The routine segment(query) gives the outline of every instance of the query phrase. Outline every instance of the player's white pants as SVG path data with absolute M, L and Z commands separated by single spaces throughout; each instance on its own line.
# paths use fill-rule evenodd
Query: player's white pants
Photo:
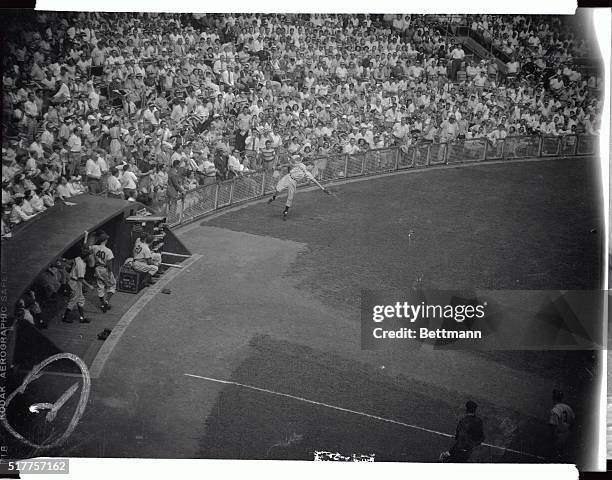
M 286 207 L 291 207 L 292 203 L 295 193 L 297 185 L 297 182 L 292 178 L 290 174 L 286 174 L 281 178 L 276 187 L 276 192 L 279 193 L 286 189 L 288 190 L 288 194 L 286 202 Z
M 151 275 L 152 276 L 156 274 L 158 270 L 158 266 L 154 265 L 150 265 L 145 262 L 138 261 L 134 261 L 132 266 L 133 270 L 134 270 L 141 273 L 147 273 Z
M 77 306 L 83 307 L 85 302 L 84 295 L 82 289 L 82 283 L 74 279 L 70 279 L 68 284 L 69 284 L 71 291 L 70 297 L 67 305 L 67 309 L 72 310 Z
M 114 275 L 112 272 L 108 271 L 106 267 L 102 266 L 97 266 L 95 270 L 95 275 L 97 291 L 98 297 L 104 297 L 108 293 L 114 294 L 116 291 L 116 280 Z

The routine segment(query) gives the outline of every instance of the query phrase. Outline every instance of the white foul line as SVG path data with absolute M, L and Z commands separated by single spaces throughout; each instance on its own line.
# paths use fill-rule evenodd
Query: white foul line
M 362 416 L 385 422 L 402 426 L 449 438 L 454 438 L 454 435 L 449 434 L 402 422 L 378 416 L 316 401 L 284 393 L 227 380 L 218 379 L 185 373 L 185 376 L 206 380 L 218 383 L 237 386 L 275 395 L 289 398 L 307 403 Z M 496 449 L 543 460 L 544 457 L 508 448 L 490 444 L 482 443 L 481 445 Z

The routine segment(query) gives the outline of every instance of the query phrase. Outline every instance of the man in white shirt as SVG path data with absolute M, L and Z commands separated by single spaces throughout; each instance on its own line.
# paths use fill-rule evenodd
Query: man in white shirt
M 443 121 L 440 127 L 440 142 L 443 143 L 450 142 L 454 141 L 457 137 L 458 133 L 458 127 L 455 116 L 451 114 L 447 120 Z
M 138 181 L 137 175 L 131 170 L 131 166 L 128 164 L 123 167 L 123 174 L 120 181 L 124 191 L 125 198 L 128 199 L 132 197 L 136 197 L 136 192 Z
M 344 146 L 343 151 L 343 153 L 351 155 L 359 152 L 359 148 L 356 144 L 356 142 L 355 137 L 351 137 L 348 144 Z
M 124 199 L 124 194 L 122 186 L 119 180 L 119 170 L 114 167 L 111 172 L 111 174 L 108 179 L 108 196 L 113 198 L 117 198 Z
M 69 88 L 63 80 L 59 80 L 55 83 L 58 88 L 57 92 L 51 97 L 50 101 L 53 103 L 60 104 L 66 101 L 70 100 L 71 97 Z
M 63 201 L 68 198 L 69 198 L 78 194 L 64 176 L 62 177 L 57 187 L 57 194 L 59 199 Z
M 404 142 L 409 135 L 410 131 L 410 126 L 406 122 L 406 118 L 405 116 L 401 118 L 400 122 L 394 124 L 392 133 L 396 140 L 400 142 Z
M 559 76 L 553 76 L 550 80 L 550 84 L 549 82 L 550 87 L 555 93 L 561 91 L 562 88 L 563 90 L 564 84 L 563 79 Z
M 217 168 L 215 166 L 214 162 L 211 161 L 209 157 L 206 157 L 202 163 L 202 167 L 204 175 L 204 185 L 208 185 L 216 183 Z
M 10 222 L 13 224 L 18 224 L 24 221 L 26 221 L 34 217 L 34 215 L 28 214 L 23 210 L 24 198 L 23 194 L 17 194 L 14 199 L 14 203 L 11 211 L 10 218 Z
M 153 112 L 154 107 L 154 103 L 150 103 L 143 112 L 142 117 L 144 121 L 153 125 L 157 126 L 159 122 L 158 121 Z
M 487 79 L 484 71 L 480 71 L 474 79 L 474 85 L 478 87 L 483 87 L 486 83 Z
M 514 57 L 514 59 L 508 62 L 507 61 L 506 68 L 507 66 L 506 75 L 507 81 L 509 81 L 514 80 L 517 76 L 519 72 L 520 68 L 520 63 Z
M 238 150 L 234 149 L 232 153 L 228 158 L 228 171 L 232 173 L 234 177 L 235 176 L 242 176 L 244 168 L 239 159 L 239 154 Z
M 457 72 L 459 71 L 462 62 L 465 56 L 465 52 L 464 51 L 459 43 L 457 43 L 451 52 L 450 55 L 452 61 L 451 64 L 451 72 L 450 77 L 452 81 L 457 81 Z
M 24 104 L 24 113 L 26 117 L 26 121 L 28 136 L 28 138 L 33 138 L 36 132 L 38 126 L 37 121 L 40 113 L 37 105 L 35 101 L 35 95 L 31 91 L 28 95 L 28 100 Z
M 69 152 L 70 163 L 69 166 L 69 174 L 72 176 L 77 174 L 80 166 L 82 148 L 81 131 L 81 127 L 75 127 L 72 131 L 68 139 L 67 144 Z
M 495 150 L 493 154 L 497 156 L 502 154 L 503 141 L 507 136 L 507 130 L 503 124 L 499 124 L 496 129 L 487 135 L 488 140 L 490 141 Z
M 99 105 L 100 100 L 100 96 L 93 85 L 89 85 L 89 92 L 88 94 L 89 104 L 92 110 L 97 110 Z
M 250 135 L 246 138 L 245 143 L 245 150 L 249 150 L 258 153 L 265 145 L 263 137 L 263 132 L 258 130 L 252 129 Z
M 96 153 L 92 153 L 86 163 L 86 179 L 89 193 L 94 194 L 100 193 L 101 189 L 101 181 L 102 173 L 101 166 L 99 162 L 98 157 Z

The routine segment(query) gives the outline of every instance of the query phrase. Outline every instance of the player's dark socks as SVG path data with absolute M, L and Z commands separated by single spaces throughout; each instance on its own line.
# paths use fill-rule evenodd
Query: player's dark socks
M 272 203 L 276 198 L 276 195 L 273 195 L 268 201 L 268 203 Z
M 73 323 L 73 320 L 69 318 L 71 311 L 70 309 L 66 309 L 62 318 L 62 322 L 67 323 Z
M 283 215 L 287 215 L 290 207 L 286 206 L 285 207 L 285 208 L 283 212 Z

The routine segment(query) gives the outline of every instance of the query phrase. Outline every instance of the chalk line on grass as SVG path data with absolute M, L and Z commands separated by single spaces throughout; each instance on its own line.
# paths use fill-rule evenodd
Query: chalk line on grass
M 302 397 L 258 387 L 233 381 L 219 379 L 186 373 L 184 375 L 189 377 L 201 379 L 218 383 L 236 386 L 274 395 L 289 398 L 298 401 L 357 415 L 417 430 L 449 438 L 454 438 L 454 435 L 399 421 L 382 417 L 375 415 L 325 403 L 316 401 Z M 485 443 L 480 445 L 499 450 L 513 453 L 537 459 L 544 460 L 544 457 L 521 451 L 496 445 Z

